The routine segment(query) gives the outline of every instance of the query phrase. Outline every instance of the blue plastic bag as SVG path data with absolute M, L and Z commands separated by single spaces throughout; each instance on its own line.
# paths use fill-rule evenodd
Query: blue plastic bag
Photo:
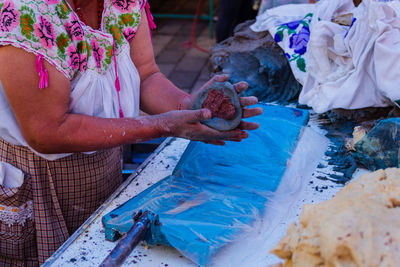
M 209 145 L 198 142 L 191 142 L 182 156 L 172 175 L 162 180 L 102 218 L 106 229 L 106 237 L 112 240 L 115 231 L 126 233 L 132 225 L 132 214 L 139 210 L 149 210 L 158 216 L 159 223 L 154 223 L 151 227 L 151 231 L 145 238 L 150 245 L 158 243 L 173 246 L 194 262 L 200 265 L 206 265 L 217 251 L 236 237 L 263 212 L 269 198 L 277 188 L 286 169 L 288 161 L 297 144 L 302 128 L 308 120 L 308 112 L 303 110 L 271 105 L 260 105 L 264 111 L 263 115 L 250 119 L 258 122 L 261 126 L 258 130 L 251 132 L 249 138 L 240 143 L 229 142 L 224 147 Z

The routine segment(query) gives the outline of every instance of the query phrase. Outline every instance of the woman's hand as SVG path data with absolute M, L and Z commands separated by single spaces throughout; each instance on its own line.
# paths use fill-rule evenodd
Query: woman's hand
M 240 102 L 243 109 L 243 118 L 248 118 L 256 116 L 261 115 L 263 111 L 262 108 L 246 108 L 249 106 L 254 105 L 258 103 L 258 99 L 253 96 L 248 97 L 240 97 Z M 191 101 L 188 108 L 190 109 L 193 102 L 197 95 L 215 82 L 225 82 L 229 80 L 229 75 L 225 74 L 221 75 L 215 75 L 211 80 L 206 83 L 199 89 L 194 92 L 191 96 Z M 259 124 L 257 123 L 241 121 L 241 122 L 238 128 L 242 130 L 254 130 L 259 128 Z M 236 84 L 235 83 L 234 87 L 238 94 L 239 94 L 248 88 L 248 84 L 245 82 L 240 82 Z
M 173 111 L 158 115 L 159 119 L 158 125 L 159 124 L 164 135 L 179 137 L 196 141 L 202 141 L 206 143 L 217 145 L 224 145 L 226 141 L 235 141 L 239 142 L 248 137 L 248 134 L 240 129 L 236 129 L 231 131 L 218 131 L 200 123 L 211 118 L 211 112 L 207 109 L 201 109 L 199 110 L 189 110 Z

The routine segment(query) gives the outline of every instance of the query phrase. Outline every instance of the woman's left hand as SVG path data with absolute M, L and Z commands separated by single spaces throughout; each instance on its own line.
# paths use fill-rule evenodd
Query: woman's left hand
M 256 105 L 258 101 L 257 97 L 251 96 L 247 97 L 240 97 L 240 103 L 243 109 L 243 114 L 242 118 L 248 118 L 256 116 L 261 115 L 263 112 L 262 108 L 246 108 L 249 106 Z M 194 92 L 191 96 L 192 103 L 199 93 L 211 85 L 215 82 L 225 82 L 229 80 L 229 75 L 225 74 L 220 75 L 215 75 L 211 80 L 206 83 L 199 89 Z M 247 122 L 242 120 L 238 128 L 244 130 L 255 130 L 259 128 L 259 123 Z M 243 81 L 234 84 L 235 91 L 239 94 L 248 88 L 248 84 Z

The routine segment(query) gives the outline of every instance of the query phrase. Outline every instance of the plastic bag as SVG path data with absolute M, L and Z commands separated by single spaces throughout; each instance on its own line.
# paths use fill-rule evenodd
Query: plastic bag
M 109 214 L 102 218 L 107 232 L 111 229 L 126 232 L 132 224 L 132 214 L 139 210 L 148 210 L 158 215 L 159 222 L 152 225 L 151 231 L 146 237 L 146 241 L 150 244 L 159 243 L 172 246 L 194 262 L 200 265 L 205 265 L 211 262 L 212 257 L 225 245 L 236 240 L 253 223 L 263 214 L 268 201 L 272 199 L 280 184 L 297 144 L 303 127 L 308 119 L 308 112 L 303 110 L 278 106 L 262 105 L 264 114 L 250 120 L 260 122 L 261 128 L 251 133 L 248 139 L 240 143 L 230 142 L 224 147 L 209 145 L 191 141 L 172 175 L 164 179 L 130 200 Z

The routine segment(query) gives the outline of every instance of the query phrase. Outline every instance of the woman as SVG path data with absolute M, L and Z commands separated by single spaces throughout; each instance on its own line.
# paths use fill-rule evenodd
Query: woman
M 44 262 L 95 210 L 121 183 L 121 145 L 143 141 L 164 136 L 175 136 L 222 146 L 226 140 L 239 141 L 248 136 L 244 130 L 257 129 L 258 124 L 242 122 L 239 128 L 228 132 L 214 131 L 199 122 L 212 117 L 208 109 L 190 111 L 192 97 L 177 88 L 161 74 L 155 62 L 150 37 L 148 5 L 145 0 L 69 0 L 0 0 L 0 107 L 0 175 L 0 234 L 0 266 L 31 265 L 35 266 Z M 261 109 L 244 109 L 244 118 L 261 114 Z M 241 98 L 241 105 L 246 106 L 257 103 L 256 97 Z M 225 81 L 229 77 L 217 76 L 205 86 L 215 81 Z M 239 92 L 247 88 L 246 83 L 240 83 L 235 86 Z M 140 103 L 140 109 L 153 116 L 138 117 Z

